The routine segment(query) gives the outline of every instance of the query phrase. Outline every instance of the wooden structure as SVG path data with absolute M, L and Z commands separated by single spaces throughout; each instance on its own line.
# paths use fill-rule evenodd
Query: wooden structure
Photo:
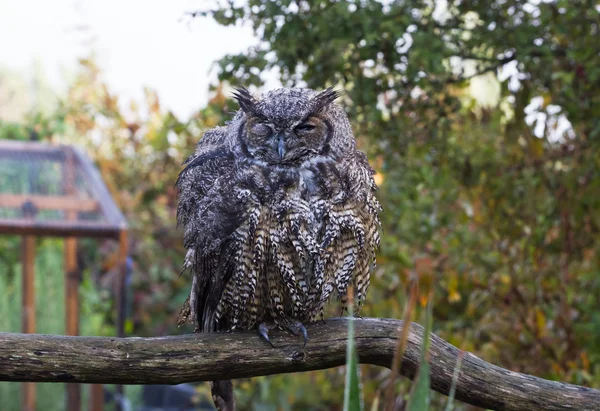
M 77 237 L 98 237 L 113 238 L 119 241 L 120 276 L 117 291 L 118 320 L 117 327 L 119 336 L 124 336 L 125 276 L 125 262 L 127 254 L 127 225 L 124 217 L 113 201 L 97 170 L 83 152 L 73 146 L 57 146 L 35 142 L 7 141 L 0 140 L 0 234 L 14 234 L 23 236 L 22 255 L 22 333 L 36 333 L 34 276 L 35 238 L 43 236 L 56 236 L 65 237 L 64 257 L 65 283 L 66 335 L 79 335 L 79 295 L 80 275 L 77 264 Z M 81 401 L 80 384 L 67 384 L 67 411 L 79 411 Z M 35 384 L 23 383 L 23 411 L 34 411 L 36 402 Z M 94 385 L 91 390 L 90 409 L 97 411 L 103 409 L 103 389 L 101 385 Z

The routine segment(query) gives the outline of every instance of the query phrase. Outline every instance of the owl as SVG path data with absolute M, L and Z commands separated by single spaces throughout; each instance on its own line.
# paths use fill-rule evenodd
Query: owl
M 333 298 L 339 299 L 343 311 L 347 306 L 347 292 L 352 288 L 358 308 L 364 302 L 376 251 L 379 245 L 380 211 L 373 174 L 365 155 L 358 150 L 346 112 L 335 101 L 339 94 L 331 88 L 318 92 L 304 88 L 283 88 L 270 91 L 257 99 L 246 89 L 240 87 L 234 95 L 240 107 L 233 119 L 224 126 L 208 130 L 198 144 L 194 154 L 188 158 L 177 182 L 180 193 L 177 223 L 184 228 L 184 244 L 187 250 L 184 265 L 192 274 L 191 291 L 181 316 L 192 321 L 198 333 L 240 329 L 256 329 L 270 343 L 268 332 L 275 326 L 308 338 L 304 324 L 323 317 L 324 306 Z M 214 381 L 211 392 L 218 410 L 227 411 L 235 409 L 230 381 Z

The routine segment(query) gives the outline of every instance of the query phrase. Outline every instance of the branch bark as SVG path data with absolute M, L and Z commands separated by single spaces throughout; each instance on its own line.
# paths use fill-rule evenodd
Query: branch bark
M 186 382 L 238 378 L 324 369 L 345 364 L 347 321 L 343 319 L 333 319 L 308 326 L 310 340 L 304 349 L 301 339 L 283 332 L 272 331 L 273 348 L 261 340 L 255 332 L 200 334 L 151 338 L 77 337 L 27 334 L 0 333 L 0 381 L 138 384 L 176 384 Z M 456 388 L 456 398 L 467 403 L 494 410 L 600 410 L 600 391 L 513 372 L 488 363 L 469 353 L 465 353 Z M 361 362 L 390 368 L 402 322 L 397 320 L 363 318 L 355 321 L 357 348 Z M 456 361 L 460 350 L 434 335 L 430 344 L 431 387 L 440 393 L 448 394 Z M 401 374 L 412 379 L 418 369 L 420 349 L 423 337 L 423 328 L 411 322 L 409 336 L 401 367 Z

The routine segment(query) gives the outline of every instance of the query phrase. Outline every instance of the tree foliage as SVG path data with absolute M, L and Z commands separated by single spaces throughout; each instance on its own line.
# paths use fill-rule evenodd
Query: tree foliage
M 597 313 L 600 290 L 599 262 L 600 196 L 600 54 L 596 45 L 600 22 L 600 8 L 592 1 L 447 1 L 251 1 L 243 3 L 222 2 L 213 10 L 198 10 L 191 15 L 210 15 L 223 25 L 251 24 L 260 42 L 245 53 L 227 56 L 217 63 L 221 81 L 259 87 L 267 72 L 276 74 L 284 85 L 320 88 L 332 85 L 344 90 L 344 101 L 360 142 L 380 174 L 385 226 L 380 265 L 366 310 L 368 315 L 399 317 L 409 279 L 418 277 L 422 288 L 436 287 L 435 331 L 462 348 L 478 353 L 494 363 L 537 375 L 599 386 L 600 374 L 600 318 Z

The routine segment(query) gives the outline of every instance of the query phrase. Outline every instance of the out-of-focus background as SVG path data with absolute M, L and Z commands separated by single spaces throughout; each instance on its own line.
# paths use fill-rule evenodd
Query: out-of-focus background
M 401 318 L 410 279 L 418 279 L 421 290 L 434 289 L 434 332 L 446 340 L 499 366 L 548 378 L 600 388 L 600 28 L 600 5 L 591 0 L 394 1 L 257 0 L 165 2 L 69 0 L 0 2 L 0 139 L 76 144 L 90 156 L 130 226 L 129 265 L 125 330 L 127 336 L 154 336 L 187 332 L 176 327 L 176 316 L 190 285 L 189 277 L 179 275 L 183 258 L 182 233 L 175 228 L 177 195 L 173 185 L 184 161 L 205 130 L 228 120 L 237 106 L 230 101 L 231 86 L 243 85 L 258 93 L 279 85 L 321 88 L 332 85 L 345 92 L 340 100 L 348 112 L 359 143 L 376 170 L 383 213 L 384 234 L 378 263 L 363 316 Z M 237 381 L 236 390 L 240 409 L 341 409 L 344 380 L 342 369 Z M 109 240 L 80 240 L 77 263 L 83 274 L 80 286 L 82 335 L 114 335 L 118 244 Z M 64 334 L 63 239 L 38 239 L 36 282 L 38 333 Z M 0 235 L 0 331 L 19 331 L 21 287 L 20 237 Z M 364 402 L 375 410 L 386 384 L 387 370 L 363 366 Z M 38 409 L 61 410 L 66 406 L 62 385 L 38 385 Z M 20 410 L 19 384 L 0 383 L 1 409 Z M 141 387 L 127 387 L 125 393 L 132 410 L 143 407 Z M 207 383 L 192 389 L 195 402 L 209 400 Z

